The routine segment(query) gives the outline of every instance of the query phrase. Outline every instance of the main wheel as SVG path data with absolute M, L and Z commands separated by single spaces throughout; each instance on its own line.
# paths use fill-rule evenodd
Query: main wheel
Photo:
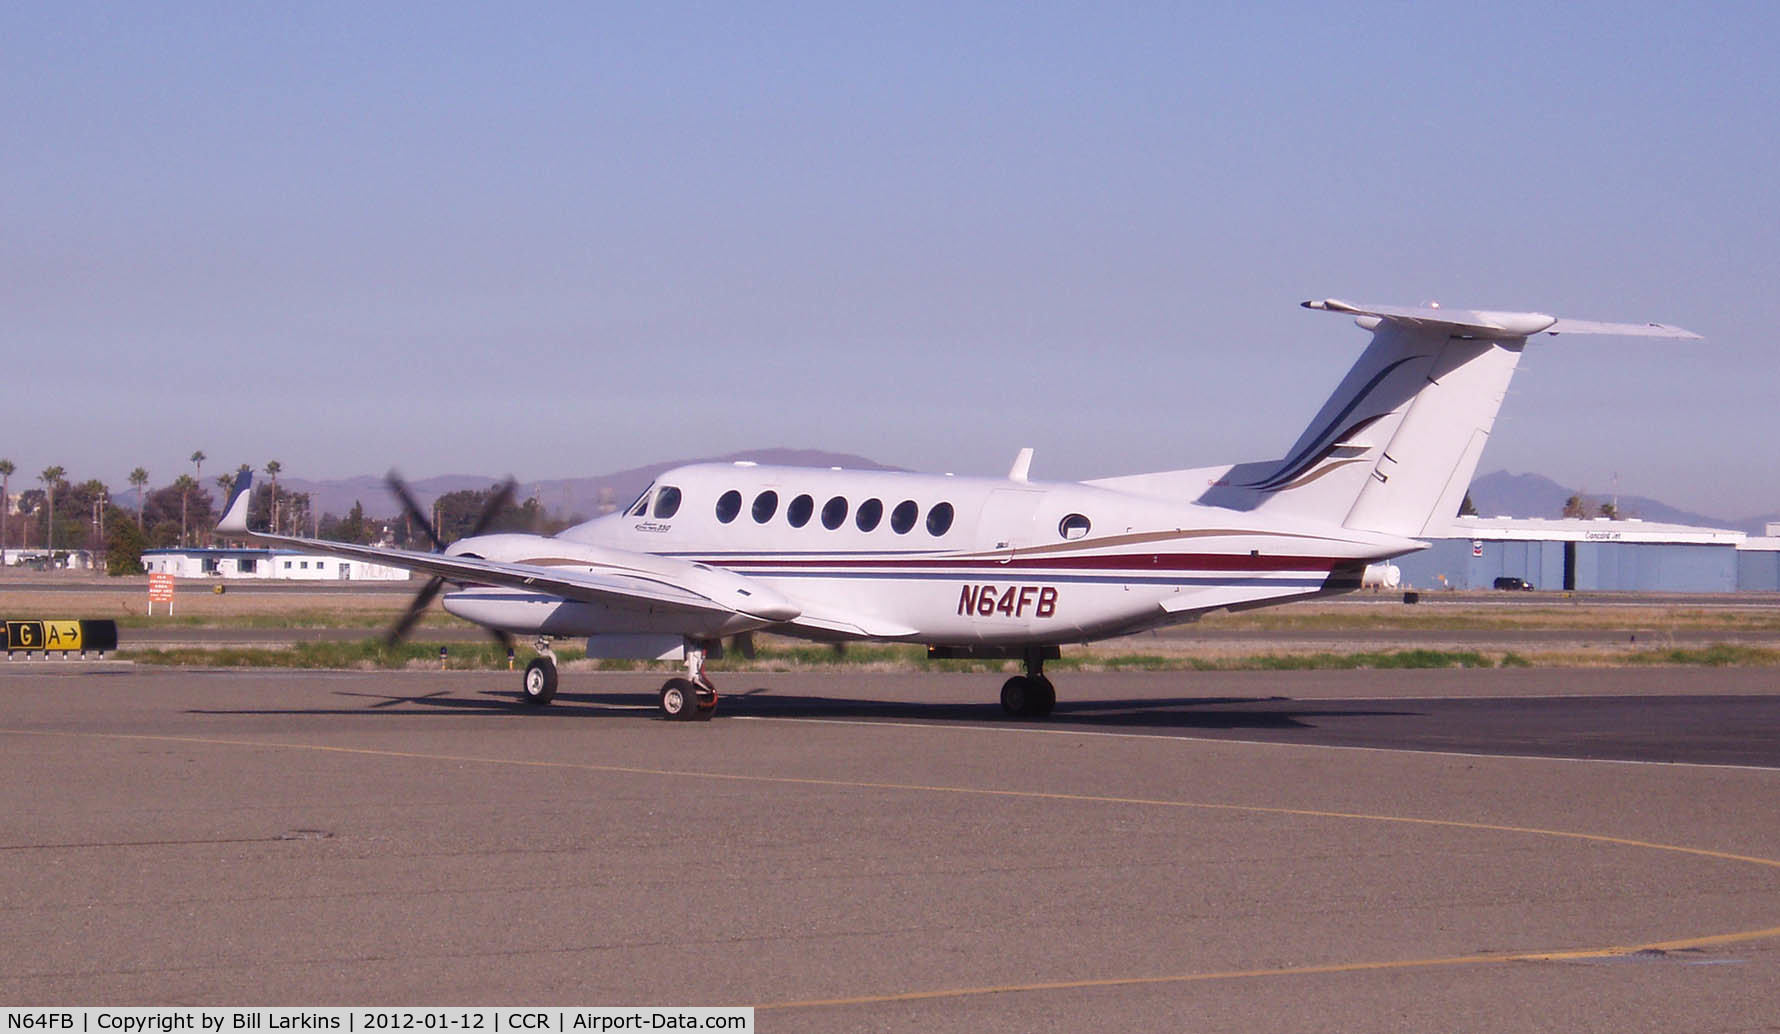
M 522 700 L 527 704 L 533 706 L 544 706 L 552 700 L 557 690 L 558 680 L 557 667 L 553 660 L 545 657 L 538 657 L 530 662 L 525 669 L 522 686 Z
M 1031 692 L 1029 681 L 1025 676 L 1015 676 L 1004 683 L 999 697 L 1005 713 L 1013 717 L 1024 717 L 1027 713 Z
M 668 720 L 681 721 L 696 720 L 699 716 L 697 688 L 690 680 L 683 678 L 674 678 L 667 681 L 661 689 L 659 704 L 662 716 Z
M 1027 718 L 1043 717 L 1051 713 L 1055 703 L 1055 692 L 1048 679 L 1021 675 L 1008 679 L 1001 691 L 1001 705 L 1010 717 Z

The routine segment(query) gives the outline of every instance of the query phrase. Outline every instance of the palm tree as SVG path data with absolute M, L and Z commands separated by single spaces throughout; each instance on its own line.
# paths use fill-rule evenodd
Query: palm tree
M 16 471 L 16 466 L 10 459 L 0 458 L 0 566 L 4 566 L 6 542 L 6 519 L 10 508 L 9 485 L 10 475 Z
M 264 468 L 271 480 L 270 513 L 272 534 L 278 534 L 277 505 L 277 480 L 282 468 L 281 462 L 275 459 L 268 462 Z
M 135 488 L 138 499 L 138 527 L 140 532 L 143 522 L 144 496 L 144 490 L 149 478 L 148 474 L 145 468 L 139 466 L 131 471 L 128 477 L 130 484 Z
M 199 486 L 201 477 L 201 464 L 208 458 L 202 450 L 197 450 L 190 456 L 190 461 L 194 463 L 195 471 L 195 476 L 186 490 L 187 494 L 191 489 Z M 182 546 L 186 545 L 184 538 L 184 528 L 183 510 L 186 503 L 182 494 Z
M 191 476 L 181 474 L 176 480 L 173 487 L 179 490 L 181 502 L 181 519 L 180 542 L 182 548 L 187 546 L 187 508 L 190 491 L 197 486 L 197 482 Z
M 52 466 L 45 469 L 38 477 L 46 485 L 47 511 L 48 519 L 46 527 L 46 549 L 50 555 L 53 567 L 53 528 L 55 516 L 54 511 L 54 487 L 66 475 L 62 466 Z

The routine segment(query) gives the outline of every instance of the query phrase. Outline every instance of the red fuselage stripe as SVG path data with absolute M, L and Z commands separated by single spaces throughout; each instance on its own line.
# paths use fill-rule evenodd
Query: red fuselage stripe
M 1330 571 L 1340 564 L 1360 561 L 1326 557 L 1262 556 L 1219 554 L 1130 554 L 1060 557 L 1012 557 L 1000 560 L 993 554 L 967 558 L 866 559 L 847 557 L 816 559 L 755 558 L 732 556 L 702 560 L 713 566 L 756 569 L 765 568 L 795 569 L 836 568 L 878 570 L 938 569 L 981 570 L 1159 571 L 1271 572 L 1292 571 Z

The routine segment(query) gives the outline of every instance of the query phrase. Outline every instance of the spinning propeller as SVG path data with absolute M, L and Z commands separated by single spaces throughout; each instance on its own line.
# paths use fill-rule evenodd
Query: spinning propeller
M 386 645 L 393 646 L 404 640 L 446 583 L 445 577 L 433 576 L 416 595 L 405 612 L 385 636 Z M 401 479 L 392 470 L 386 477 L 386 484 L 397 497 L 410 520 L 421 528 L 433 545 L 435 552 L 443 553 L 447 545 Z M 516 488 L 516 482 L 510 478 L 499 486 L 478 517 L 468 537 L 481 535 L 511 502 Z M 489 629 L 491 636 L 510 651 L 513 647 L 512 637 L 504 631 Z

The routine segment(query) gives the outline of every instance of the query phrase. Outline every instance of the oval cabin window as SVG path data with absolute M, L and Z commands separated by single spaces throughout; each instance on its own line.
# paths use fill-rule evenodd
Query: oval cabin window
M 790 525 L 796 528 L 801 528 L 808 523 L 813 513 L 814 507 L 813 498 L 807 494 L 801 494 L 794 498 L 787 508 L 787 518 Z
M 821 517 L 824 527 L 830 530 L 835 530 L 845 521 L 849 508 L 849 502 L 843 497 L 837 496 L 832 498 L 824 505 Z
M 771 520 L 777 510 L 778 498 L 776 492 L 769 490 L 760 493 L 752 503 L 751 514 L 756 523 L 764 524 Z
M 736 517 L 740 510 L 742 499 L 740 492 L 735 490 L 731 490 L 724 493 L 716 503 L 716 515 L 719 521 L 725 524 L 732 522 Z
M 933 506 L 929 511 L 926 522 L 927 531 L 935 537 L 942 536 L 951 528 L 954 517 L 954 510 L 951 504 L 947 502 L 941 502 Z
M 874 530 L 882 520 L 883 506 L 881 501 L 875 498 L 870 498 L 860 504 L 856 514 L 856 527 L 863 532 L 869 532 Z
M 899 535 L 908 533 L 914 527 L 919 515 L 919 506 L 912 500 L 905 500 L 897 505 L 891 514 L 891 527 L 894 532 Z

